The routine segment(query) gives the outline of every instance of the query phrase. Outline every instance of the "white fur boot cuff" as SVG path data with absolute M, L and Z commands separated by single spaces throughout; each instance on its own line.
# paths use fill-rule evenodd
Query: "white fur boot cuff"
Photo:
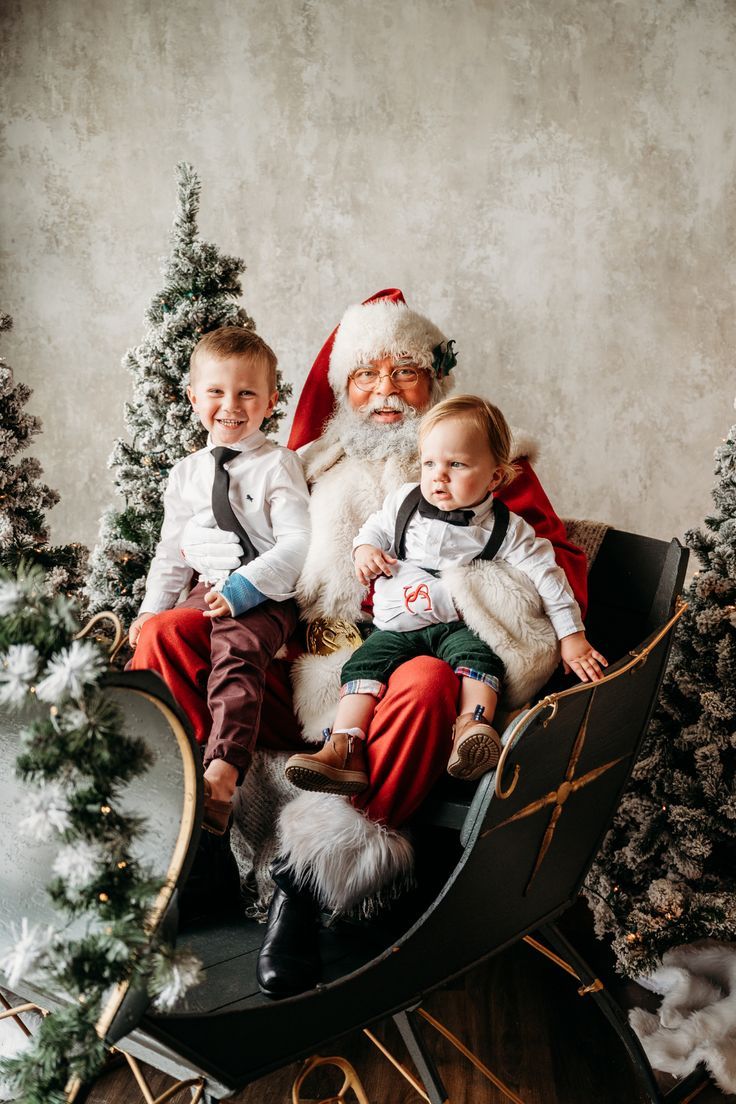
M 298 883 L 310 889 L 325 908 L 335 912 L 347 912 L 360 905 L 362 913 L 368 915 L 384 902 L 410 886 L 413 880 L 413 849 L 407 837 L 400 832 L 375 823 L 341 796 L 305 792 L 282 808 L 279 827 L 281 853 L 287 861 Z

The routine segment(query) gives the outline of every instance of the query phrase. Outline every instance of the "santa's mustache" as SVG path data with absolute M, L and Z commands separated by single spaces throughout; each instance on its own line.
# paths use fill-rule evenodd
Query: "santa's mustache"
M 414 408 L 397 395 L 389 395 L 387 396 L 373 396 L 366 405 L 360 408 L 360 412 L 366 416 L 379 411 L 388 411 L 399 412 L 410 415 L 416 412 Z

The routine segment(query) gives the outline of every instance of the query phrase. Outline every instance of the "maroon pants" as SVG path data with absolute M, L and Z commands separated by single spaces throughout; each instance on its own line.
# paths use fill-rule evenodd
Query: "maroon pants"
M 266 678 L 266 670 L 276 654 L 294 632 L 299 617 L 293 600 L 279 602 L 268 600 L 257 607 L 238 617 L 201 618 L 203 623 L 209 630 L 210 668 L 206 685 L 206 697 L 211 723 L 204 754 L 204 766 L 214 759 L 221 758 L 239 769 L 241 781 L 250 763 L 259 730 Z M 136 658 L 145 652 L 148 636 L 170 627 L 175 632 L 182 619 L 182 610 L 207 610 L 204 595 L 212 588 L 208 585 L 198 584 L 185 601 L 173 609 L 158 614 L 144 624 L 131 668 L 137 668 Z

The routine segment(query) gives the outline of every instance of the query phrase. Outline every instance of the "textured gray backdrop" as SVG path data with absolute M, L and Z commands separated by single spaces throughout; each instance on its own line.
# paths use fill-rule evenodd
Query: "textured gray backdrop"
M 55 538 L 94 541 L 99 514 L 113 494 L 106 462 L 130 385 L 119 358 L 143 336 L 143 310 L 156 290 L 175 198 L 172 167 L 182 158 L 192 161 L 204 181 L 200 229 L 225 250 L 246 258 L 245 303 L 297 388 L 321 343 L 347 304 L 393 284 L 458 341 L 462 388 L 486 393 L 541 441 L 539 472 L 560 513 L 593 517 L 666 538 L 699 521 L 709 509 L 713 449 L 733 421 L 736 258 L 736 4 L 727 0 L 369 0 L 6 0 L 3 14 L 2 305 L 16 320 L 1 349 L 19 377 L 36 389 L 29 408 L 44 419 L 44 433 L 33 448 L 63 500 L 50 517 Z

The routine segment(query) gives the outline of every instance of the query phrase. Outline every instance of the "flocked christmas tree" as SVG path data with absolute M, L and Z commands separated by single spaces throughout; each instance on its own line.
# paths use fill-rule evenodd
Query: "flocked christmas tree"
M 686 539 L 701 564 L 685 596 L 689 606 L 679 624 L 660 699 L 640 758 L 615 821 L 587 881 L 587 897 L 595 917 L 597 934 L 611 934 L 620 970 L 632 977 L 653 970 L 667 949 L 707 937 L 736 941 L 736 671 L 736 424 L 716 453 L 715 511 L 705 521 L 706 529 L 689 531 Z
M 40 419 L 27 413 L 24 408 L 32 393 L 31 389 L 21 382 L 15 382 L 13 372 L 4 359 L 0 356 L 0 566 L 13 569 L 23 560 L 36 562 L 47 570 L 46 584 L 51 592 L 74 593 L 82 586 L 88 550 L 80 544 L 50 546 L 45 513 L 59 502 L 59 494 L 41 481 L 42 469 L 38 460 L 31 457 L 14 458 L 27 447 L 30 441 L 41 429 Z M 0 314 L 0 332 L 9 331 L 13 320 L 6 314 Z
M 236 300 L 242 293 L 240 278 L 245 269 L 243 260 L 222 254 L 215 245 L 200 240 L 197 227 L 200 181 L 191 166 L 183 162 L 177 166 L 178 202 L 171 239 L 171 252 L 163 267 L 164 287 L 147 309 L 144 342 L 127 353 L 122 362 L 134 378 L 134 399 L 126 406 L 125 419 L 131 441 L 117 440 L 108 464 L 116 469 L 115 486 L 124 500 L 123 509 L 110 508 L 102 517 L 99 541 L 91 556 L 91 570 L 86 591 L 91 611 L 111 608 L 127 623 L 136 616 L 145 588 L 145 578 L 160 532 L 164 489 L 170 468 L 177 461 L 205 444 L 207 434 L 193 414 L 186 393 L 190 357 L 193 347 L 203 334 L 227 324 L 253 329 L 254 322 Z M 263 427 L 265 433 L 274 431 L 292 389 L 278 378 L 281 402 Z

